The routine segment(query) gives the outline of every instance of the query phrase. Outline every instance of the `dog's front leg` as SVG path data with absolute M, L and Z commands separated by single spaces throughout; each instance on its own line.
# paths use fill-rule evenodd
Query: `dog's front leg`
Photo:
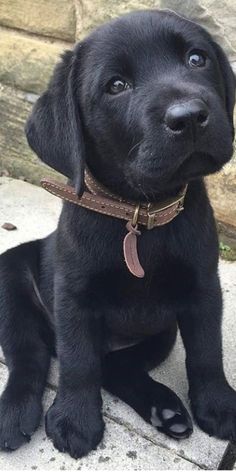
M 101 392 L 101 367 L 99 329 L 98 322 L 93 316 L 92 311 L 89 307 L 85 294 L 80 295 L 66 285 L 66 281 L 61 276 L 60 281 L 56 283 L 55 308 L 57 347 L 59 362 L 59 384 L 56 399 L 46 415 L 46 433 L 52 440 L 55 447 L 60 451 L 67 451 L 72 457 L 77 458 L 84 456 L 91 450 L 96 448 L 103 436 L 104 426 L 101 411 L 102 407 Z
M 193 412 L 198 425 L 207 433 L 223 439 L 236 439 L 236 393 L 229 385 L 225 377 L 223 368 L 222 349 L 221 317 L 222 309 L 221 290 L 217 276 L 213 276 L 211 281 L 209 277 L 207 286 L 198 291 L 192 300 L 189 308 L 182 311 L 179 315 L 179 324 L 186 351 L 186 364 L 189 383 L 189 393 Z

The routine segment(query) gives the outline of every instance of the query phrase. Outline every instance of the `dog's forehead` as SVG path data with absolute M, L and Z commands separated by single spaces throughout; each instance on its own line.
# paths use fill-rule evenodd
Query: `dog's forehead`
M 110 58 L 114 59 L 122 54 L 125 56 L 133 56 L 138 57 L 143 51 L 150 52 L 154 49 L 161 51 L 171 49 L 175 46 L 179 47 L 187 43 L 195 44 L 199 47 L 201 42 L 209 42 L 209 36 L 200 26 L 187 19 L 181 17 L 174 13 L 161 11 L 147 10 L 148 11 L 135 12 L 117 19 L 99 28 L 91 35 L 90 39 L 92 46 L 92 56 L 97 57 Z

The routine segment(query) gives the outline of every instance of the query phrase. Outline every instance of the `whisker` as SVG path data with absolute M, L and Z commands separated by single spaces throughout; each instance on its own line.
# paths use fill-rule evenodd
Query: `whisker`
M 141 140 L 132 147 L 129 151 L 127 157 L 129 157 L 132 152 L 140 145 L 142 144 L 143 140 L 144 139 Z
M 149 200 L 148 195 L 146 194 L 143 188 L 141 183 L 140 182 L 138 186 L 140 191 L 141 191 L 145 198 L 148 203 Z M 144 181 L 144 178 L 143 179 Z

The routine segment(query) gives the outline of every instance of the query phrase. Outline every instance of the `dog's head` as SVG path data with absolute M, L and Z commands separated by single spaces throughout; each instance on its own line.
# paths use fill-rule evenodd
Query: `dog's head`
M 38 100 L 26 126 L 26 132 L 29 144 L 42 160 L 71 179 L 80 193 L 83 185 L 83 174 L 85 162 L 100 181 L 118 193 L 131 197 L 150 196 L 176 187 L 189 181 L 219 170 L 231 157 L 233 136 L 233 111 L 235 95 L 235 80 L 226 56 L 206 31 L 199 26 L 170 12 L 145 11 L 128 14 L 101 27 L 76 46 L 73 52 L 67 52 L 57 67 L 47 90 Z

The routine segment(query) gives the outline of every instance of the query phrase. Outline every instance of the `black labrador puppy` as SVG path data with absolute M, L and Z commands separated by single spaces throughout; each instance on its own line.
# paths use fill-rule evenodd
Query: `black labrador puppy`
M 156 428 L 174 438 L 187 438 L 192 432 L 191 418 L 179 398 L 168 388 L 149 377 L 147 370 L 159 364 L 166 358 L 174 344 L 178 325 L 184 342 L 191 404 L 195 420 L 204 431 L 219 438 L 236 439 L 236 393 L 228 384 L 223 370 L 221 325 L 222 299 L 218 271 L 218 242 L 213 214 L 204 185 L 203 176 L 218 171 L 232 156 L 235 80 L 227 60 L 221 49 L 201 27 L 171 12 L 143 11 L 129 14 L 99 28 L 65 55 L 55 70 L 47 91 L 38 100 L 25 128 L 29 144 L 42 160 L 68 177 L 79 195 L 83 192 L 83 172 L 85 164 L 100 183 L 122 198 L 137 202 L 160 202 L 177 194 L 180 188 L 188 183 L 184 210 L 170 223 L 150 230 L 140 227 L 139 256 L 146 273 L 145 278 L 137 278 L 128 271 L 122 255 L 122 243 L 126 232 L 125 221 L 88 210 L 68 202 L 64 203 L 57 230 L 46 238 L 21 245 L 4 253 L 0 258 L 0 339 L 9 369 L 9 378 L 0 402 L 0 444 L 3 449 L 15 449 L 28 440 L 39 424 L 42 410 L 41 401 L 47 377 L 51 355 L 56 351 L 59 361 L 60 376 L 57 396 L 46 417 L 46 431 L 57 449 L 68 452 L 74 458 L 81 457 L 97 446 L 103 435 L 101 386 L 120 397 Z

